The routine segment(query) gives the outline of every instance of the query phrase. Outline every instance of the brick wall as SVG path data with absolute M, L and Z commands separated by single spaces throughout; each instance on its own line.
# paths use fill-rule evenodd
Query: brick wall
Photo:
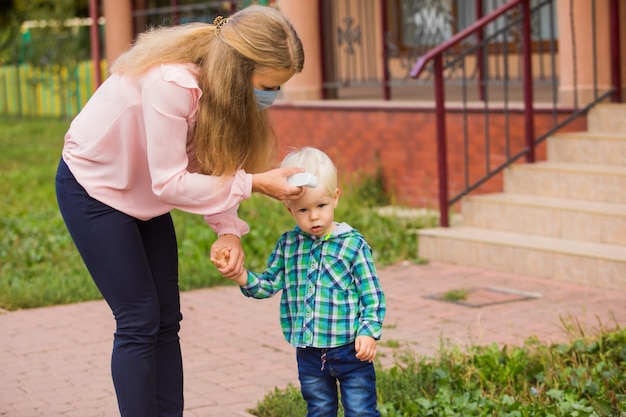
M 404 107 L 347 107 L 343 106 L 320 106 L 276 105 L 270 110 L 272 121 L 279 140 L 280 149 L 283 154 L 291 147 L 314 146 L 328 153 L 337 166 L 341 180 L 349 183 L 361 174 L 372 174 L 380 167 L 388 189 L 392 195 L 396 204 L 414 207 L 437 207 L 438 183 L 435 114 L 432 109 L 408 109 Z M 457 111 L 449 111 L 447 117 L 449 180 L 452 195 L 464 188 L 464 146 L 473 161 L 468 169 L 470 181 L 481 178 L 485 172 L 487 162 L 484 131 L 489 130 L 489 162 L 493 168 L 506 159 L 504 130 L 509 125 L 510 154 L 514 154 L 523 149 L 524 115 L 520 112 L 506 114 L 491 110 L 486 118 L 482 111 L 463 114 Z M 547 131 L 553 124 L 553 114 L 547 112 L 535 114 L 535 130 L 537 134 Z M 481 193 L 502 191 L 502 179 L 500 174 L 482 186 L 477 192 Z M 562 130 L 573 131 L 587 130 L 585 117 L 576 120 Z M 537 160 L 546 159 L 545 143 L 537 148 Z M 560 119 L 568 114 L 559 114 Z

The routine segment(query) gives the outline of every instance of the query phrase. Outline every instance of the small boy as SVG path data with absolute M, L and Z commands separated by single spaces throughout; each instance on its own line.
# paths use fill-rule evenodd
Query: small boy
M 247 270 L 235 279 L 244 295 L 255 298 L 269 298 L 281 290 L 280 320 L 284 336 L 297 350 L 298 371 L 302 394 L 307 403 L 307 417 L 336 416 L 338 411 L 338 382 L 345 417 L 381 416 L 377 409 L 376 378 L 373 362 L 376 355 L 376 342 L 381 336 L 383 319 L 386 311 L 385 299 L 372 258 L 371 249 L 361 234 L 347 224 L 334 222 L 334 210 L 337 206 L 340 192 L 337 186 L 337 171 L 329 157 L 318 149 L 307 147 L 288 155 L 280 166 L 301 168 L 317 177 L 317 187 L 307 188 L 299 199 L 283 202 L 297 223 L 296 227 L 281 236 L 269 258 L 266 270 L 259 274 Z M 213 261 L 219 269 L 227 264 L 228 252 L 226 247 L 220 256 Z

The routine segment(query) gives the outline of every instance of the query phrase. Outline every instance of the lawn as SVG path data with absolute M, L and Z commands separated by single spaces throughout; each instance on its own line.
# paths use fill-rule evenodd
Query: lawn
M 88 274 L 66 229 L 57 206 L 54 188 L 56 170 L 68 121 L 56 119 L 5 119 L 0 119 L 0 191 L 3 196 L 3 214 L 1 222 L 0 253 L 0 308 L 10 310 L 76 302 L 100 298 L 99 293 Z M 336 220 L 348 222 L 363 233 L 372 247 L 377 264 L 381 266 L 404 260 L 416 260 L 417 246 L 416 228 L 437 224 L 436 216 L 427 215 L 409 219 L 379 214 L 374 208 L 388 203 L 393 199 L 386 195 L 378 178 L 350 173 L 348 183 L 344 182 L 342 198 L 336 213 Z M 173 216 L 177 231 L 180 259 L 180 285 L 182 290 L 231 284 L 219 275 L 209 259 L 210 246 L 216 237 L 200 216 L 174 210 Z M 252 230 L 242 241 L 246 255 L 246 264 L 253 270 L 262 269 L 275 242 L 282 232 L 293 227 L 293 222 L 280 203 L 265 197 L 256 195 L 241 204 L 240 216 L 250 224 Z

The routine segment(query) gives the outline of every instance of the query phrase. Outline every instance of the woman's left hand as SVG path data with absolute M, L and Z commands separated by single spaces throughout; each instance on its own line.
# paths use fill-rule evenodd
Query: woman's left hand
M 211 259 L 216 266 L 219 272 L 225 277 L 229 279 L 233 279 L 241 275 L 244 270 L 244 260 L 245 256 L 242 247 L 240 239 L 238 236 L 231 234 L 224 234 L 217 239 L 213 244 L 211 248 Z M 227 252 L 228 256 L 224 258 L 224 252 Z

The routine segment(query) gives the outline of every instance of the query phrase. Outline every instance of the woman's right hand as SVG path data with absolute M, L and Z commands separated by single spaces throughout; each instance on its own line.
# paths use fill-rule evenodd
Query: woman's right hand
M 305 171 L 301 168 L 293 167 L 283 167 L 257 174 L 253 174 L 252 191 L 264 194 L 279 201 L 297 199 L 301 197 L 304 191 L 304 187 L 293 186 L 288 183 L 287 178 L 291 175 Z

